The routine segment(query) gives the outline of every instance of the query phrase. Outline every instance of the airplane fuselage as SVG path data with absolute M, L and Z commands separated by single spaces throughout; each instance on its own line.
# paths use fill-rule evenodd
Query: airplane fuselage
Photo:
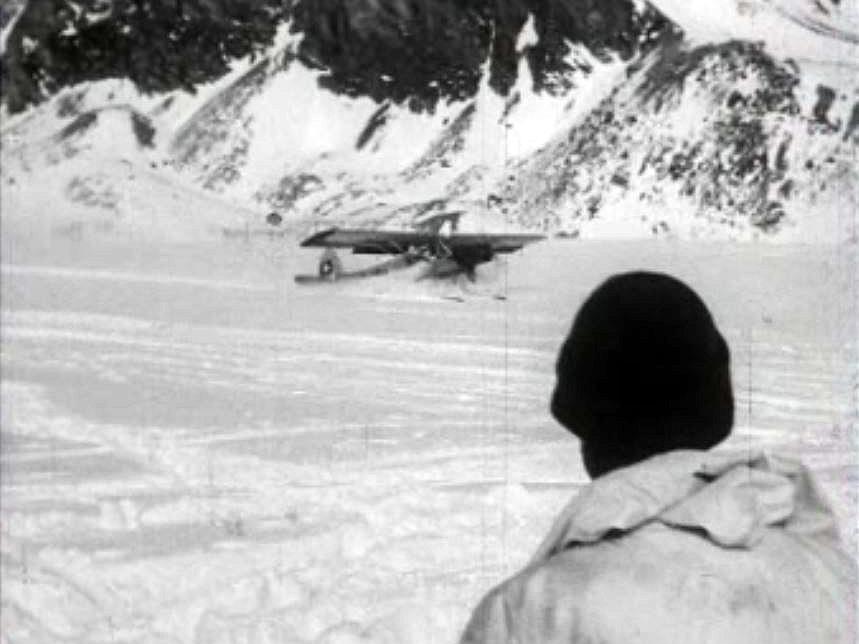
M 444 278 L 464 274 L 474 280 L 477 265 L 492 261 L 498 255 L 517 251 L 525 245 L 544 239 L 542 235 L 460 233 L 445 235 L 436 231 L 430 232 L 422 231 L 412 232 L 332 228 L 313 235 L 302 242 L 302 247 L 323 247 L 327 253 L 320 262 L 319 277 L 330 280 L 349 275 L 358 276 L 359 273 L 348 274 L 338 270 L 330 270 L 330 261 L 334 248 L 350 249 L 354 254 L 395 255 L 401 258 L 400 266 L 407 266 L 424 261 L 428 266 L 422 277 Z

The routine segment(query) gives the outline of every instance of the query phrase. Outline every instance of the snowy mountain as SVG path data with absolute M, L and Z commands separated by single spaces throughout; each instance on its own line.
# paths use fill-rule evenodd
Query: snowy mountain
M 430 209 L 466 203 L 473 227 L 537 229 L 571 235 L 659 235 L 839 239 L 852 234 L 857 201 L 856 145 L 859 140 L 859 81 L 851 54 L 856 45 L 855 7 L 846 4 L 726 2 L 707 20 L 671 0 L 653 3 L 517 2 L 508 4 L 392 1 L 373 3 L 266 3 L 232 30 L 245 3 L 220 0 L 210 12 L 191 1 L 172 21 L 156 8 L 131 20 L 126 2 L 76 4 L 78 12 L 45 11 L 46 4 L 30 3 L 12 26 L 4 55 L 3 185 L 7 210 L 26 218 L 43 217 L 45 203 L 69 205 L 56 214 L 67 227 L 143 230 L 140 212 L 211 229 L 260 221 L 273 208 L 292 222 L 341 222 L 401 226 Z M 774 41 L 752 42 L 755 26 L 777 24 Z M 190 35 L 210 21 L 219 25 L 210 40 L 196 42 Z M 171 204 L 188 199 L 207 206 L 177 213 Z M 138 54 L 108 57 L 105 42 Z M 104 49 L 87 58 L 92 42 Z M 164 40 L 175 44 L 156 56 Z M 783 30 L 793 33 L 786 49 Z

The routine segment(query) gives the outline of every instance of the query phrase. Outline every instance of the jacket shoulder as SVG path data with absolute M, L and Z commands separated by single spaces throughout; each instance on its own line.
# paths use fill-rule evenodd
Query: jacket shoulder
M 657 524 L 629 535 L 591 545 L 572 547 L 524 570 L 493 590 L 476 610 L 464 642 L 543 642 L 550 644 L 573 641 L 620 642 L 639 641 L 756 644 L 767 642 L 841 642 L 837 626 L 840 610 L 831 602 L 811 605 L 826 596 L 836 601 L 842 585 L 831 575 L 810 574 L 812 568 L 820 570 L 808 545 L 794 540 L 774 540 L 753 551 L 721 548 L 697 535 Z M 809 565 L 797 565 L 797 560 L 806 560 Z
M 607 562 L 602 553 L 595 557 L 571 550 L 561 553 L 538 565 L 529 566 L 488 593 L 475 610 L 461 641 L 465 644 L 512 642 L 543 642 L 548 643 L 577 641 L 610 641 L 600 636 L 601 613 L 605 613 L 611 608 L 605 600 L 620 587 L 629 587 L 629 574 L 618 561 Z M 587 547 L 592 555 L 598 550 Z

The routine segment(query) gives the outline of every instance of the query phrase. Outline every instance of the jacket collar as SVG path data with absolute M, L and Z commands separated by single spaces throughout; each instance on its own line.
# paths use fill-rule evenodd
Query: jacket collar
M 565 508 L 533 558 L 532 563 L 544 560 L 570 546 L 597 542 L 611 533 L 630 532 L 650 522 L 658 522 L 679 528 L 696 529 L 720 547 L 753 548 L 769 527 L 780 526 L 791 532 L 815 538 L 837 541 L 837 526 L 835 518 L 806 468 L 799 462 L 766 454 L 760 451 L 718 452 L 681 450 L 657 456 L 632 466 L 614 471 L 597 479 L 583 489 Z

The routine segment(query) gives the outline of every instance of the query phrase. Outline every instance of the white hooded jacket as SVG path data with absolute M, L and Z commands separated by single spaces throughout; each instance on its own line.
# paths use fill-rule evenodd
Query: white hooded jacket
M 676 451 L 610 473 L 592 482 L 567 505 L 526 569 L 490 592 L 477 607 L 461 640 L 462 644 L 492 643 L 543 644 L 853 644 L 857 641 L 855 561 L 839 546 L 835 519 L 802 464 L 757 453 L 721 454 L 716 452 Z

